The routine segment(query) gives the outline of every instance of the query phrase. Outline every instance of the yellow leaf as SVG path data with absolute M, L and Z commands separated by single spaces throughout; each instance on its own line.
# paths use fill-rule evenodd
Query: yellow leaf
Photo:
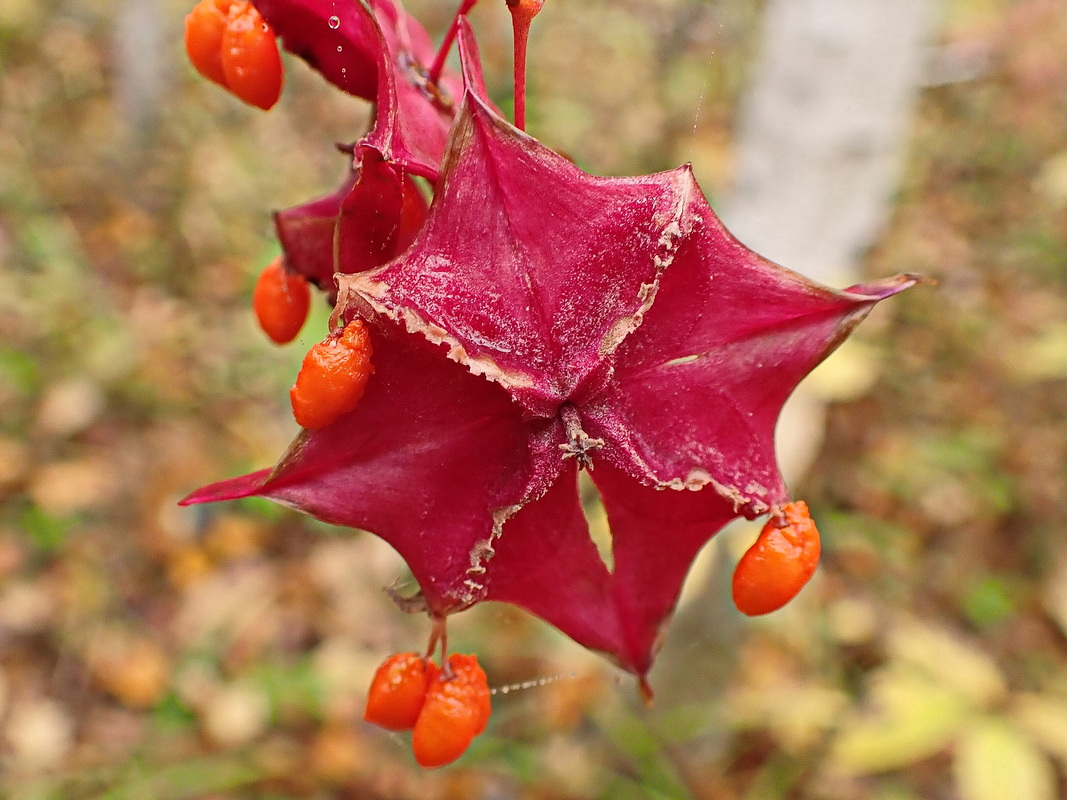
M 970 714 L 968 703 L 955 692 L 937 684 L 912 668 L 896 666 L 877 672 L 871 682 L 871 709 L 865 713 L 853 713 L 845 718 L 831 749 L 830 762 L 833 768 L 849 774 L 864 774 L 885 771 L 906 766 L 940 752 L 952 742 Z
M 986 706 L 1004 697 L 1006 692 L 1006 683 L 995 661 L 988 655 L 947 631 L 913 621 L 906 621 L 896 625 L 890 633 L 888 647 L 890 657 L 916 666 L 942 686 L 952 689 L 977 706 Z
M 1046 609 L 1063 632 L 1067 633 L 1067 555 L 1063 555 L 1057 559 L 1045 587 L 1043 601 Z
M 1057 207 L 1067 205 L 1067 149 L 1054 155 L 1046 161 L 1034 183 L 1034 189 L 1045 197 L 1052 204 Z
M 1013 718 L 1022 729 L 1043 749 L 1058 760 L 1067 768 L 1067 703 L 1064 699 L 1035 694 L 1019 694 L 1013 700 Z
M 840 691 L 829 687 L 810 686 L 784 681 L 779 686 L 752 688 L 735 692 L 728 700 L 727 711 L 738 727 L 765 727 L 770 729 L 785 751 L 791 753 L 803 752 L 816 744 L 826 731 L 833 727 L 848 704 L 848 698 Z
M 847 402 L 860 398 L 869 392 L 878 377 L 881 366 L 877 350 L 858 341 L 850 340 L 844 343 L 809 375 L 806 384 L 822 400 L 834 402 Z
M 1008 349 L 1004 367 L 1014 376 L 1023 382 L 1061 379 L 1067 375 L 1067 324 L 1060 322 L 1048 326 L 1044 331 L 1015 347 Z
M 1056 789 L 1055 776 L 1050 762 L 1027 738 L 1003 719 L 987 718 L 975 722 L 963 732 L 958 743 L 953 769 L 961 800 L 1054 800 Z

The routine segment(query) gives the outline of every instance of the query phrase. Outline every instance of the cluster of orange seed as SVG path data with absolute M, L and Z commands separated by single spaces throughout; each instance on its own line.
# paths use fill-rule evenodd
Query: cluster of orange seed
M 491 712 L 490 694 L 485 674 L 474 655 L 451 654 L 444 669 L 440 669 L 433 661 L 411 652 L 392 655 L 378 669 L 371 684 L 364 719 L 390 730 L 398 731 L 411 730 L 413 751 L 416 761 L 423 767 L 443 766 L 456 760 L 485 728 Z
M 190 61 L 203 76 L 227 89 L 245 102 L 265 110 L 272 108 L 280 97 L 283 81 L 283 68 L 274 33 L 256 8 L 246 0 L 200 0 L 185 20 L 185 48 Z
M 358 405 L 373 369 L 371 358 L 373 351 L 368 330 L 362 320 L 354 320 L 314 345 L 306 355 L 290 394 L 294 418 L 303 428 L 314 429 L 325 427 Z M 310 301 L 310 290 L 305 278 L 286 270 L 280 257 L 263 270 L 253 291 L 253 308 L 258 322 L 269 338 L 279 344 L 288 343 L 296 337 L 307 318 Z

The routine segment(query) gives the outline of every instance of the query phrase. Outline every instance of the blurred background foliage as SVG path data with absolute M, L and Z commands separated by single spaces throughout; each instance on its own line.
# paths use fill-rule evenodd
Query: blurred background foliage
M 453 647 L 479 653 L 498 692 L 490 729 L 454 768 L 421 773 L 401 739 L 360 722 L 365 686 L 386 653 L 420 648 L 428 626 L 393 609 L 380 589 L 404 574 L 396 555 L 370 535 L 335 530 L 260 501 L 182 510 L 174 502 L 198 484 L 271 463 L 294 432 L 285 394 L 304 350 L 325 330 L 323 305 L 293 348 L 275 349 L 254 328 L 248 308 L 253 278 L 276 251 L 268 212 L 333 189 L 346 165 L 331 143 L 355 139 L 367 126 L 367 105 L 331 90 L 301 63 L 287 59 L 287 88 L 278 109 L 262 115 L 197 77 L 184 60 L 180 37 L 188 0 L 3 0 L 0 18 L 0 778 L 7 796 L 21 800 L 84 798 L 443 798 L 701 798 L 1048 799 L 1067 796 L 1067 177 L 1067 6 L 1057 0 L 954 0 L 943 5 L 934 54 L 961 57 L 974 68 L 924 89 L 893 221 L 864 263 L 870 276 L 920 270 L 941 282 L 897 299 L 861 331 L 859 347 L 819 382 L 834 403 L 826 443 L 797 495 L 810 501 L 824 533 L 824 561 L 814 582 L 786 611 L 751 622 L 731 610 L 725 581 L 746 534 L 726 533 L 694 578 L 720 583 L 715 642 L 691 641 L 676 628 L 653 683 L 709 674 L 686 659 L 716 653 L 717 678 L 684 686 L 690 702 L 643 709 L 628 678 L 520 612 L 487 606 L 454 618 Z M 530 130 L 595 173 L 640 173 L 691 160 L 711 197 L 730 189 L 734 114 L 758 43 L 761 4 L 743 0 L 552 0 L 533 28 Z M 504 5 L 487 0 L 473 15 L 496 98 L 509 104 L 510 37 Z M 454 4 L 411 0 L 410 9 L 439 34 Z

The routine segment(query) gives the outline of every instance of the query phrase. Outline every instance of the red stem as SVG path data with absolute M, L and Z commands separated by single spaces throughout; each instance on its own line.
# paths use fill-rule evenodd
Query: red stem
M 443 616 L 431 616 L 432 627 L 425 657 L 427 660 L 432 659 L 434 653 L 439 643 L 441 648 L 441 656 L 442 666 L 447 669 L 447 652 L 448 648 L 447 625 L 447 617 Z
M 528 35 L 532 20 L 543 6 L 545 0 L 505 0 L 512 16 L 514 47 L 514 110 L 515 126 L 521 130 L 525 130 L 526 124 L 526 64 Z
M 519 129 L 525 131 L 526 125 L 526 70 L 527 42 L 531 18 L 520 14 L 513 14 L 514 58 L 514 124 Z
M 458 33 L 459 22 L 476 4 L 477 0 L 461 0 L 461 3 L 430 68 L 428 72 L 428 78 L 429 82 L 436 85 L 439 81 L 445 62 Z

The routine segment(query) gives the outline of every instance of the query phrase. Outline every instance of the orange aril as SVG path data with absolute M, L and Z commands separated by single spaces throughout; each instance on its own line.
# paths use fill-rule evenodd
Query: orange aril
M 245 102 L 265 110 L 270 109 L 279 100 L 283 82 L 283 68 L 274 33 L 255 6 L 245 0 L 240 0 L 231 6 L 225 30 L 221 40 L 221 64 L 228 89 Z
M 294 340 L 307 320 L 310 304 L 310 287 L 302 276 L 286 269 L 282 258 L 278 258 L 264 269 L 257 280 L 252 297 L 253 309 L 260 327 L 275 343 L 284 344 Z
M 186 17 L 184 40 L 188 58 L 195 68 L 206 78 L 222 86 L 227 86 L 221 58 L 222 41 L 228 22 L 228 14 L 233 0 L 200 0 Z
M 757 540 L 741 558 L 733 574 L 732 591 L 735 604 L 742 613 L 752 616 L 766 614 L 779 609 L 795 597 L 811 577 L 817 567 L 821 548 L 819 534 L 804 502 L 799 501 L 783 506 L 781 519 L 773 518 L 766 523 Z
M 372 681 L 368 696 L 364 719 L 390 730 L 409 730 L 414 726 L 423 707 L 428 687 L 437 677 L 439 670 L 434 663 L 414 653 L 402 653 L 391 656 L 379 667 Z
M 374 370 L 371 360 L 373 350 L 368 330 L 362 320 L 357 319 L 347 324 L 340 333 L 331 334 L 311 348 L 305 357 L 295 383 L 290 390 L 290 398 L 295 419 L 303 428 L 318 429 L 327 426 L 344 414 L 354 410 L 363 396 L 367 382 Z
M 474 655 L 453 654 L 449 657 L 450 677 L 443 670 L 439 677 L 430 683 L 423 707 L 413 728 L 412 745 L 416 760 L 422 767 L 439 767 L 453 762 L 465 752 L 474 738 L 485 729 L 491 710 L 490 694 L 486 677 Z

